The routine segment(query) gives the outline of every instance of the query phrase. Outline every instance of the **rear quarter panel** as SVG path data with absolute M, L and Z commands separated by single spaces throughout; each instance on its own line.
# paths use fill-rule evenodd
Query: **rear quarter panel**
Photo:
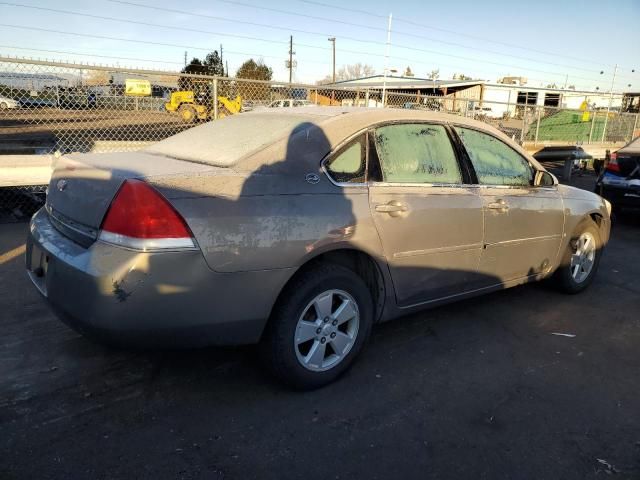
M 210 268 L 219 272 L 233 272 L 298 267 L 321 253 L 338 248 L 354 248 L 377 256 L 381 250 L 379 239 L 370 215 L 367 189 L 363 187 L 341 189 L 337 187 L 334 192 L 240 196 L 235 198 L 209 197 L 174 199 L 173 204 L 187 219 L 190 226 Z

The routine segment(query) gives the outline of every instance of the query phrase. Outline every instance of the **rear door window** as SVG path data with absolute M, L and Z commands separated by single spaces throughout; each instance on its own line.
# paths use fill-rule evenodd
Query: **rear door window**
M 383 181 L 395 183 L 462 184 L 462 174 L 452 145 L 445 127 L 441 125 L 423 124 L 394 124 L 378 128 L 375 132 L 375 144 L 382 171 Z

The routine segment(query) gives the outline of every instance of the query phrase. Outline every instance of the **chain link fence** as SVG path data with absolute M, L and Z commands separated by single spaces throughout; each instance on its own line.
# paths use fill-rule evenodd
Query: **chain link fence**
M 44 204 L 47 185 L 32 185 L 30 186 L 0 187 L 0 223 L 7 223 L 23 221 L 31 216 Z
M 0 57 L 0 155 L 83 152 L 102 152 L 136 150 L 204 122 L 221 121 L 226 117 L 253 110 L 294 106 L 339 106 L 416 109 L 443 112 L 476 119 L 492 125 L 520 143 L 545 144 L 553 143 L 582 144 L 601 142 L 624 142 L 631 139 L 640 127 L 637 115 L 599 109 L 575 110 L 557 107 L 486 101 L 479 86 L 444 94 L 435 88 L 416 90 L 328 85 L 304 85 L 164 72 Z M 11 192 L 4 188 L 0 190 L 0 206 L 4 211 L 15 211 L 17 201 L 19 211 L 29 211 L 34 192 L 19 190 Z

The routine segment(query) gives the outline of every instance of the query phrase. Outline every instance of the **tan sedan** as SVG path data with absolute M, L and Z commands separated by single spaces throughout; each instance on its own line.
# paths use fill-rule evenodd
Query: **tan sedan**
M 188 130 L 138 153 L 63 156 L 53 173 L 46 206 L 32 218 L 27 255 L 27 269 L 34 283 L 64 321 L 98 341 L 175 347 L 194 345 L 260 343 L 272 372 L 297 388 L 313 388 L 328 383 L 345 371 L 363 348 L 373 325 L 424 308 L 553 276 L 566 292 L 577 293 L 591 284 L 610 231 L 610 205 L 596 194 L 562 185 L 519 146 L 489 125 L 460 117 L 431 112 L 386 109 L 296 108 L 243 114 Z

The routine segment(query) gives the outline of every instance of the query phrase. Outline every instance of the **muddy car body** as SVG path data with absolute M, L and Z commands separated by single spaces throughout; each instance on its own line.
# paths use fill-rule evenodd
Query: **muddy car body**
M 300 108 L 268 112 L 254 112 L 192 129 L 137 153 L 63 156 L 54 170 L 46 206 L 33 217 L 28 241 L 27 268 L 32 280 L 65 322 L 99 340 L 140 345 L 189 346 L 261 343 L 275 374 L 293 385 L 306 388 L 325 384 L 347 368 L 366 340 L 373 323 L 388 320 L 419 309 L 544 278 L 555 273 L 566 290 L 576 293 L 590 283 L 609 232 L 609 205 L 595 194 L 561 185 L 527 153 L 494 128 L 473 120 L 431 112 L 383 109 Z

